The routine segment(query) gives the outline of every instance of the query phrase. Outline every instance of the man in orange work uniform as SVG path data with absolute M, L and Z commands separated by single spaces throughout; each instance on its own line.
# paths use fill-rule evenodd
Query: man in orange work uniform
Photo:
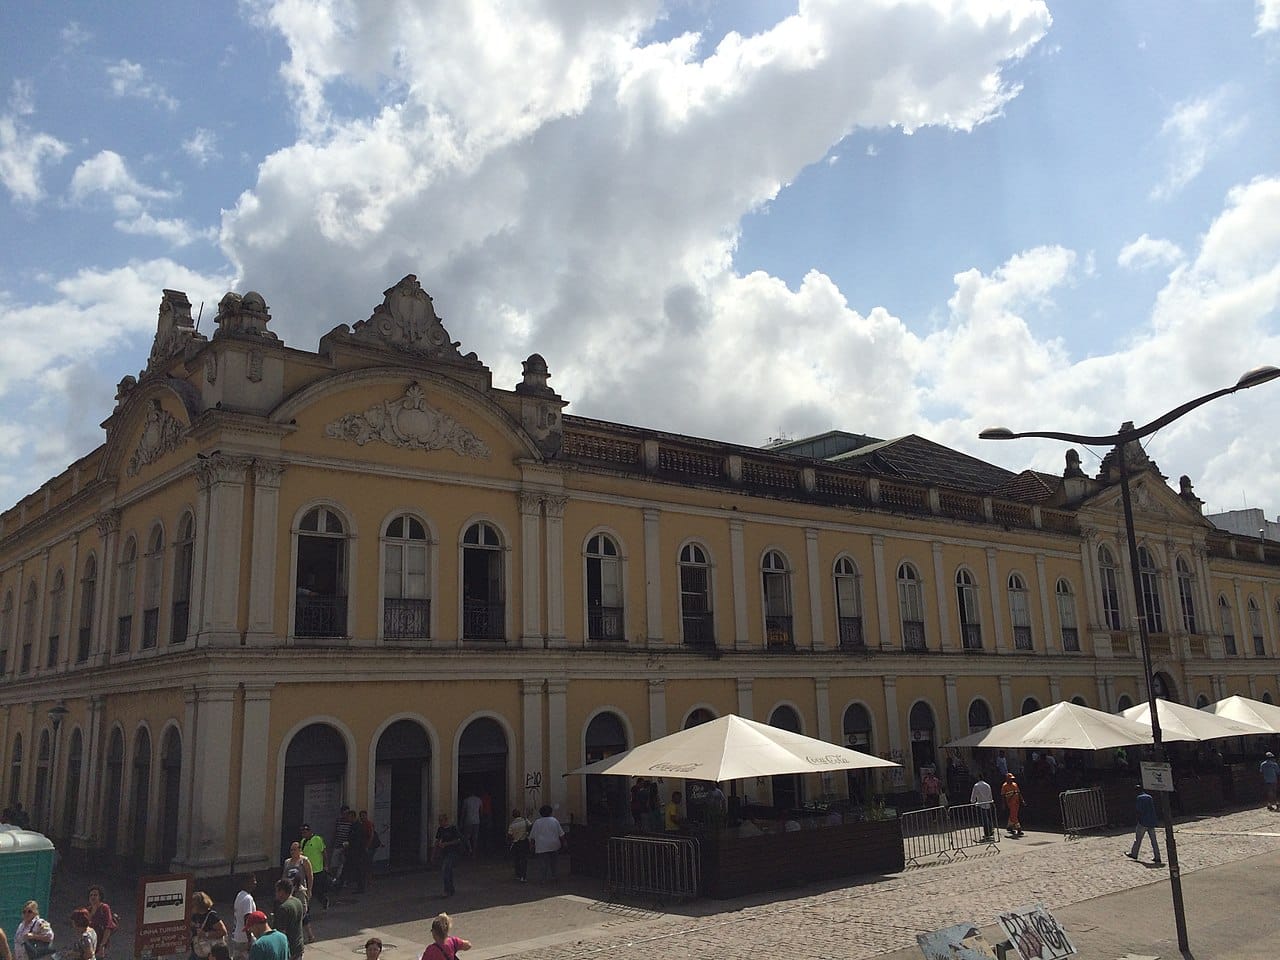
M 1020 808 L 1022 804 L 1022 797 L 1014 773 L 1008 773 L 1001 788 L 1001 796 L 1008 809 L 1008 819 L 1007 830 L 1010 837 L 1023 837 L 1023 832 L 1020 822 Z

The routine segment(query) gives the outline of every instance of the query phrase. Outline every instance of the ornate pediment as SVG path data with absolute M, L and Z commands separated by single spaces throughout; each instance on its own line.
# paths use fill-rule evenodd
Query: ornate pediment
M 129 477 L 136 476 L 142 468 L 175 450 L 185 442 L 185 428 L 179 420 L 165 411 L 158 400 L 151 400 L 138 445 L 128 463 L 126 472 Z
M 157 330 L 149 357 L 146 372 L 167 366 L 169 362 L 183 354 L 189 345 L 195 342 L 204 342 L 206 338 L 196 331 L 191 315 L 191 303 L 184 292 L 164 289 L 158 315 Z
M 354 413 L 343 416 L 325 427 L 325 435 L 331 438 L 351 441 L 360 446 L 377 441 L 401 448 L 424 450 L 449 449 L 462 456 L 489 459 L 489 447 L 473 433 L 448 414 L 432 407 L 427 403 L 424 391 L 417 382 L 411 382 L 401 396 L 393 400 L 386 400 L 358 414 Z
M 434 310 L 432 298 L 423 290 L 416 277 L 410 274 L 384 292 L 384 302 L 376 307 L 369 318 L 353 325 L 351 335 L 355 341 L 429 357 L 438 358 L 475 360 L 474 354 L 463 357 L 458 349 L 460 343 L 453 341 Z

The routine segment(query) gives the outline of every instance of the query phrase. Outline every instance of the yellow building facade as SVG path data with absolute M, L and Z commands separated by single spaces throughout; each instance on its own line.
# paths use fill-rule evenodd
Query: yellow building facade
M 280 342 L 260 294 L 224 297 L 209 338 L 196 331 L 185 294 L 165 290 L 147 369 L 122 381 L 103 445 L 0 516 L 0 801 L 19 804 L 66 849 L 212 875 L 274 864 L 305 819 L 327 836 L 340 802 L 373 813 L 393 864 L 425 860 L 436 813 L 454 813 L 467 792 L 488 793 L 496 813 L 552 802 L 564 818 L 623 813 L 617 786 L 563 776 L 576 766 L 729 711 L 900 760 L 904 770 L 868 786 L 884 793 L 907 792 L 948 740 L 1061 699 L 1113 710 L 1145 696 L 1135 625 L 1140 606 L 1149 617 L 1157 682 L 1164 695 L 1193 705 L 1233 693 L 1274 700 L 1280 668 L 1280 548 L 1213 529 L 1185 477 L 1176 493 L 1139 449 L 1130 450 L 1143 591 L 1132 596 L 1113 451 L 1093 478 L 1069 455 L 1064 475 L 1014 474 L 914 436 L 885 441 L 841 432 L 760 450 L 568 415 L 536 353 L 512 388 L 495 387 L 487 367 L 451 340 L 414 276 L 390 288 L 367 320 L 333 329 L 311 353 Z M 816 776 L 743 785 L 747 793 L 781 804 L 847 793 L 847 779 Z

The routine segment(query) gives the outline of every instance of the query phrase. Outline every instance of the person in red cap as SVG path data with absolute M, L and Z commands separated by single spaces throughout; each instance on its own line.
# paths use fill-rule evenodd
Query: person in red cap
M 1022 804 L 1022 796 L 1014 774 L 1011 772 L 1006 774 L 1005 781 L 1000 790 L 1001 796 L 1008 809 L 1008 815 L 1007 832 L 1010 837 L 1023 837 L 1023 832 L 1020 822 L 1020 808 Z
M 252 942 L 249 954 L 250 960 L 289 960 L 290 953 L 288 939 L 282 932 L 271 929 L 265 912 L 255 910 L 248 913 L 245 917 L 244 927 Z

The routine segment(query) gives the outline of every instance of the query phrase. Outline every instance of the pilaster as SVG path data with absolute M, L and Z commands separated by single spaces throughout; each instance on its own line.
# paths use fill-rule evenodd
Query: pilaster
M 1001 612 L 1002 597 L 1006 595 L 997 565 L 998 551 L 991 546 L 985 549 L 989 602 L 993 641 L 993 649 L 997 652 L 1004 652 L 1007 648 Z
M 891 756 L 896 758 L 900 761 L 906 761 L 902 764 L 909 769 L 910 763 L 903 755 L 903 743 L 901 725 L 902 721 L 899 710 L 896 686 L 896 677 L 887 675 L 882 678 L 885 704 L 887 741 Z
M 230 799 L 229 792 L 231 753 L 229 733 L 233 728 L 233 711 L 236 686 L 228 684 L 200 688 L 197 693 L 193 758 L 194 770 L 189 832 L 191 843 L 184 867 L 202 872 L 216 872 L 229 865 L 231 853 L 228 832 Z M 246 723 L 246 736 L 262 737 L 255 750 L 242 752 L 242 762 L 264 764 L 267 727 L 254 729 Z
M 545 511 L 546 533 L 547 622 L 547 632 L 548 644 L 552 646 L 564 646 L 566 637 L 564 603 L 564 572 L 563 517 L 568 500 L 567 496 L 544 496 L 543 503 Z
M 805 528 L 806 552 L 806 577 L 808 585 L 811 640 L 813 650 L 817 650 L 826 648 L 824 624 L 822 609 L 822 584 L 824 579 L 821 572 L 818 544 L 818 531 L 813 528 Z
M 665 679 L 649 679 L 648 684 L 648 696 L 650 739 L 656 739 L 667 735 L 667 719 L 665 689 Z
M 117 588 L 117 553 L 121 515 L 116 509 L 101 512 L 96 519 L 97 528 L 102 541 L 102 555 L 99 567 L 99 594 L 97 616 L 90 659 L 90 663 L 95 667 L 104 665 L 114 645 L 112 641 Z
M 279 525 L 279 499 L 284 467 L 281 463 L 259 459 L 252 464 L 254 486 L 252 547 L 247 634 L 246 641 L 249 646 L 272 644 L 285 630 L 276 631 L 274 620 L 277 571 L 277 532 Z
M 202 488 L 207 490 L 208 510 L 206 529 L 202 530 L 207 546 L 203 576 L 205 586 L 196 644 L 211 646 L 239 646 L 240 563 L 242 554 L 242 534 L 246 480 L 251 461 L 245 458 L 216 454 L 197 463 L 197 478 Z
M 832 727 L 830 711 L 829 688 L 829 678 L 820 676 L 814 678 L 815 707 L 817 722 L 817 735 L 819 739 L 829 742 L 837 742 L 832 735 Z
M 943 547 L 941 543 L 934 542 L 931 548 L 932 555 L 933 577 L 935 584 L 936 605 L 939 630 L 939 647 L 943 650 L 955 649 L 960 645 L 950 633 L 948 612 L 950 608 L 950 601 L 953 594 L 954 582 L 945 575 L 943 563 Z
M 961 717 L 957 694 L 956 677 L 952 675 L 945 675 L 944 680 L 945 695 L 949 728 L 947 737 L 939 737 L 939 743 L 944 743 L 963 735 L 964 728 L 961 724 Z
M 873 557 L 873 567 L 880 647 L 886 651 L 894 649 L 889 617 L 889 604 L 884 552 L 885 537 L 874 533 L 871 538 Z
M 523 759 L 523 783 L 527 791 L 536 786 L 540 788 L 544 781 L 543 735 L 544 685 L 542 680 L 523 679 L 521 685 Z
M 662 610 L 662 558 L 660 536 L 660 511 L 655 508 L 644 508 L 643 513 L 645 585 L 646 633 L 648 645 L 661 645 L 664 641 Z
M 83 744 L 81 785 L 82 797 L 77 809 L 77 815 L 72 843 L 75 848 L 90 849 L 96 845 L 97 823 L 102 805 L 97 798 L 98 791 L 97 786 L 103 778 L 101 774 L 103 737 L 102 724 L 104 697 L 100 695 L 91 695 L 88 699 L 88 711 L 86 735 Z
M 547 684 L 548 743 L 548 762 L 547 777 L 544 783 L 553 806 L 563 807 L 567 802 L 568 793 L 564 775 L 567 771 L 567 749 L 568 739 L 567 716 L 567 693 L 568 681 L 563 679 L 548 679 Z
M 519 510 L 521 525 L 521 568 L 522 590 L 521 647 L 538 648 L 543 647 L 542 626 L 540 568 L 539 559 L 542 553 L 540 532 L 542 507 L 542 496 L 533 492 L 520 492 L 519 497 Z
M 235 861 L 237 870 L 260 869 L 273 865 L 275 859 L 263 832 L 267 817 L 266 801 L 273 793 L 266 780 L 267 763 L 263 762 L 269 749 L 270 711 L 273 683 L 245 683 L 244 688 L 242 744 L 240 754 L 240 789 Z
M 742 520 L 730 519 L 729 524 L 730 532 L 731 562 L 733 582 L 733 591 L 735 646 L 739 649 L 747 649 L 750 645 L 747 611 L 747 586 L 745 556 L 744 525 Z
M 736 679 L 737 714 L 745 719 L 754 719 L 753 696 L 753 678 L 740 678 Z
M 1003 713 L 1003 720 L 1007 721 L 1015 718 L 1011 689 L 1011 679 L 1008 675 L 1003 675 L 998 677 Z

